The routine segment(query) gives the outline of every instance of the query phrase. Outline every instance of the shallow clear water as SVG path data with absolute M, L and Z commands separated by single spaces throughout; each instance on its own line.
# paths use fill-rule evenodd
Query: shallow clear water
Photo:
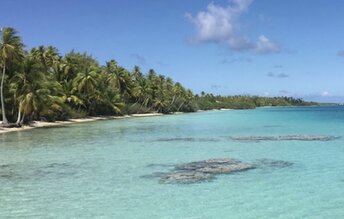
M 151 218 L 189 218 L 244 218 L 344 218 L 344 112 L 344 107 L 306 107 L 304 108 L 262 108 L 254 110 L 230 111 L 215 111 L 189 114 L 105 121 L 72 125 L 57 128 L 39 129 L 22 132 L 0 135 L 0 218 Z M 153 173 L 169 171 L 176 164 L 213 158 L 233 158 L 248 162 L 263 158 L 293 162 L 292 166 L 281 168 L 259 168 L 239 173 L 217 176 L 215 180 L 190 184 L 169 184 L 161 183 L 158 177 L 152 177 Z M 276 141 L 242 142 L 230 140 L 229 136 L 285 135 L 302 134 L 343 136 L 335 141 Z

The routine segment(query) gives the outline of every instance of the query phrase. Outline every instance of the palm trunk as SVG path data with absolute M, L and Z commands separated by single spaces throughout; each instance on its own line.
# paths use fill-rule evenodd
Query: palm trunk
M 20 124 L 21 126 L 24 122 L 25 115 L 24 113 L 21 119 Z
M 180 108 L 184 105 L 185 101 L 183 101 L 179 107 L 178 106 L 177 112 L 179 112 Z
M 6 117 L 5 110 L 4 96 L 3 93 L 3 87 L 5 75 L 5 71 L 6 67 L 4 63 L 3 69 L 1 83 L 0 94 L 1 92 L 1 105 L 2 119 L 2 123 L 3 125 L 7 125 L 8 123 L 8 121 Z
M 145 102 L 143 103 L 146 108 L 147 108 L 149 100 L 149 98 L 147 98 L 143 101 Z
M 20 124 L 21 118 L 21 111 L 22 105 L 20 102 L 19 107 L 18 115 L 17 119 L 16 124 Z
M 174 103 L 176 99 L 176 96 L 174 95 L 172 100 L 169 106 L 168 111 L 170 111 L 170 110 L 173 106 Z

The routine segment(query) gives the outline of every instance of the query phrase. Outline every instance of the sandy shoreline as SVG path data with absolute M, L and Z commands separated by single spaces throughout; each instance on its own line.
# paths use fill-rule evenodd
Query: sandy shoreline
M 6 128 L 0 127 L 0 134 L 5 134 L 5 133 L 21 131 L 28 130 L 36 128 L 52 127 L 70 124 L 82 123 L 86 122 L 90 122 L 102 120 L 123 119 L 137 117 L 141 117 L 160 116 L 165 114 L 159 113 L 147 113 L 145 114 L 136 114 L 120 116 L 110 116 L 94 117 L 90 117 L 78 119 L 71 119 L 67 121 L 46 122 L 42 121 L 35 121 L 33 124 L 29 125 L 25 125 L 21 127 L 17 128 Z

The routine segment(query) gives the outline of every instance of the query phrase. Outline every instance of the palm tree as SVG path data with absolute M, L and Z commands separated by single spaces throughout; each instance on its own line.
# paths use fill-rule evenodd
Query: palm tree
M 83 69 L 85 70 L 83 71 L 78 73 L 76 77 L 74 78 L 73 83 L 73 92 L 77 92 L 81 94 L 82 97 L 83 95 L 85 105 L 89 112 L 91 111 L 92 104 L 92 100 L 96 93 L 97 92 L 99 75 L 98 76 L 97 68 L 96 68 L 92 66 L 88 68 Z
M 114 60 L 110 60 L 110 61 L 106 63 L 106 72 L 108 75 L 108 83 L 111 84 L 115 85 L 119 90 L 122 96 L 124 93 L 131 94 L 131 81 L 132 79 L 130 74 L 127 70 L 122 67 L 118 66 L 116 61 Z
M 153 69 L 150 69 L 147 76 L 148 85 L 149 89 L 147 90 L 150 96 L 150 98 L 153 102 L 156 99 L 158 87 L 159 85 L 158 77 L 156 73 Z
M 2 123 L 4 125 L 8 125 L 8 121 L 6 115 L 5 108 L 5 104 L 3 90 L 5 77 L 6 73 L 6 69 L 10 66 L 13 61 L 18 60 L 18 61 L 22 59 L 23 55 L 23 49 L 24 45 L 22 42 L 21 38 L 17 35 L 17 31 L 14 29 L 10 27 L 6 27 L 2 29 L 1 28 L 0 50 L 0 60 L 2 68 L 2 73 L 0 91 L 1 101 Z
M 77 92 L 73 92 L 73 85 L 72 81 L 70 81 L 62 84 L 63 93 L 62 97 L 63 97 L 65 103 L 71 104 L 73 106 L 78 107 L 85 106 L 84 103 L 81 98 L 78 94 Z
M 79 72 L 74 80 L 74 87 L 81 93 L 85 95 L 88 95 L 96 89 L 97 85 L 97 78 L 98 76 L 96 71 L 95 70 L 95 69 L 88 68 L 83 72 Z
M 27 85 L 26 92 L 20 97 L 21 101 L 21 109 L 23 112 L 23 116 L 30 115 L 30 119 L 41 119 L 41 114 L 48 115 L 54 115 L 57 111 L 61 111 L 61 107 L 64 102 L 63 98 L 56 96 L 52 94 L 51 90 L 56 84 L 51 85 L 50 83 L 47 82 L 43 83 L 32 83 Z
M 37 67 L 37 63 L 35 62 L 30 58 L 26 57 L 26 58 L 22 64 L 19 71 L 11 78 L 11 82 L 10 86 L 11 90 L 14 95 L 14 99 L 16 100 L 16 104 L 18 104 L 18 111 L 17 124 L 21 124 L 23 121 L 25 116 L 23 113 L 23 98 L 25 94 L 29 92 L 28 87 L 32 82 L 40 81 L 41 79 L 41 72 Z M 31 80 L 34 78 L 36 79 L 33 81 Z
M 132 73 L 133 76 L 136 81 L 141 80 L 143 77 L 143 75 L 140 68 L 139 67 L 135 65 L 134 68 L 134 69 Z
M 33 48 L 31 51 L 30 55 L 36 60 L 42 64 L 44 68 L 46 73 L 57 63 L 60 58 L 58 54 L 58 52 L 56 48 L 51 46 L 46 47 L 42 46 L 37 47 L 39 48 Z
M 55 116 L 55 112 L 60 110 L 64 102 L 63 96 L 61 96 L 62 92 L 61 85 L 55 81 L 50 77 L 44 74 L 44 70 L 42 66 L 38 63 L 31 57 L 27 56 L 21 65 L 19 71 L 13 77 L 11 81 L 11 88 L 13 91 L 15 99 L 18 105 L 18 111 L 17 124 L 20 125 L 22 124 L 26 115 L 30 115 L 31 119 L 40 119 L 41 113 Z

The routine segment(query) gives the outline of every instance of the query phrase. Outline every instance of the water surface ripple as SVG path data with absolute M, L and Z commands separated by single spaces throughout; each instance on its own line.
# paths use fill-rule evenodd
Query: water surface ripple
M 265 218 L 344 218 L 344 137 L 327 141 L 279 140 L 239 141 L 227 138 L 234 136 L 344 136 L 344 107 L 294 107 L 292 108 L 262 108 L 254 110 L 213 111 L 198 113 L 157 117 L 116 120 L 70 125 L 66 127 L 43 129 L 0 135 L 0 218 L 83 218 L 170 219 L 174 218 L 193 219 L 232 218 L 236 219 Z M 260 167 L 241 172 L 217 175 L 215 180 L 208 180 L 190 184 L 176 183 L 160 183 L 159 178 L 165 173 L 173 170 L 176 165 L 216 158 L 235 158 L 245 163 L 261 165 Z

